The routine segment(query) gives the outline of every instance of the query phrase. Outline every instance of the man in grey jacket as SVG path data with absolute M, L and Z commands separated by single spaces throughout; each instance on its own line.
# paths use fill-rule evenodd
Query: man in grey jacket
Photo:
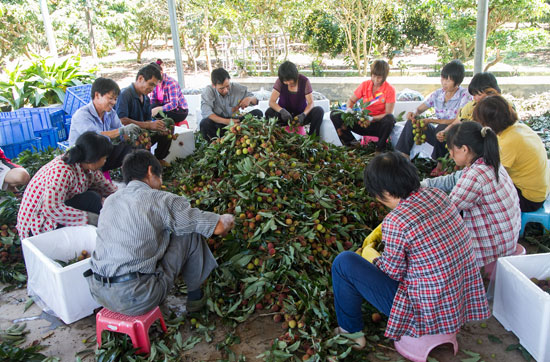
M 163 302 L 178 275 L 182 275 L 189 291 L 186 308 L 189 312 L 199 311 L 204 305 L 205 299 L 200 287 L 217 264 L 205 241 L 210 235 L 226 235 L 234 225 L 234 216 L 227 214 L 221 215 L 192 208 L 186 198 L 168 192 L 160 191 L 162 183 L 162 167 L 157 159 L 149 152 L 140 150 L 126 156 L 122 168 L 124 180 L 127 186 L 106 199 L 98 223 L 96 246 L 91 258 L 91 269 L 85 273 L 93 298 L 100 304 L 113 311 L 128 315 L 140 315 L 146 313 Z
M 210 142 L 213 138 L 217 137 L 218 131 L 221 138 L 225 132 L 223 128 L 232 122 L 238 123 L 242 120 L 243 116 L 239 114 L 239 110 L 247 107 L 251 105 L 257 105 L 258 101 L 251 92 L 249 92 L 245 86 L 237 83 L 231 83 L 229 74 L 224 68 L 219 68 L 212 71 L 211 78 L 212 85 L 205 88 L 201 96 L 201 112 L 203 118 L 200 123 L 200 131 L 204 138 Z M 248 113 L 259 118 L 263 117 L 263 112 L 256 108 Z

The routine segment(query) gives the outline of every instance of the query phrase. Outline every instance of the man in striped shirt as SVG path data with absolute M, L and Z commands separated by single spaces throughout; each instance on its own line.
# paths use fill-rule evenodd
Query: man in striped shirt
M 105 200 L 98 222 L 96 247 L 92 255 L 91 269 L 85 273 L 92 295 L 97 302 L 110 310 L 127 315 L 140 315 L 146 313 L 163 302 L 178 275 L 182 275 L 189 290 L 186 309 L 191 312 L 198 311 L 204 306 L 205 300 L 200 287 L 217 264 L 204 239 L 214 235 L 225 236 L 234 225 L 234 217 L 228 214 L 220 215 L 192 208 L 186 198 L 168 192 L 160 191 L 162 183 L 162 168 L 158 160 L 147 151 L 141 150 L 128 155 L 125 159 L 122 168 L 124 180 L 127 186 Z

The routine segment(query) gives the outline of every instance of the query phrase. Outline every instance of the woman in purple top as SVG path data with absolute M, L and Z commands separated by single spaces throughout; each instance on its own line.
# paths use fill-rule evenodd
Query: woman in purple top
M 324 112 L 322 108 L 318 106 L 314 106 L 314 102 L 312 94 L 312 87 L 307 77 L 299 74 L 296 65 L 290 61 L 286 61 L 280 65 L 278 72 L 278 79 L 274 84 L 272 93 L 269 102 L 269 107 L 265 113 L 265 118 L 277 118 L 280 125 L 287 125 L 289 120 L 296 116 L 300 125 L 310 124 L 309 135 L 319 136 L 320 128 L 323 120 Z

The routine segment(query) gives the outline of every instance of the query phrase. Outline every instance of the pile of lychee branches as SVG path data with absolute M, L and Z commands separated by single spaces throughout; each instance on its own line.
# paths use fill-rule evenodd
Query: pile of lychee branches
M 347 355 L 350 350 L 348 341 L 343 337 L 333 338 L 331 330 L 336 326 L 330 272 L 332 260 L 341 251 L 358 249 L 366 235 L 382 220 L 388 210 L 365 194 L 362 179 L 364 169 L 371 155 L 364 150 L 349 150 L 295 134 L 290 134 L 269 121 L 247 118 L 239 125 L 232 125 L 224 137 L 209 145 L 204 144 L 191 156 L 175 164 L 164 174 L 167 190 L 186 196 L 195 207 L 213 212 L 235 214 L 236 225 L 232 233 L 224 238 L 213 238 L 208 241 L 220 265 L 210 278 L 207 286 L 208 308 L 221 317 L 243 323 L 254 311 L 272 315 L 274 320 L 282 322 L 282 335 L 265 357 L 303 356 L 322 360 L 328 355 Z

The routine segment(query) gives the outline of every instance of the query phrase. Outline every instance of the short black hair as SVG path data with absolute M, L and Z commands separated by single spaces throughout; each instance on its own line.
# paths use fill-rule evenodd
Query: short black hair
M 93 82 L 91 90 L 91 99 L 93 100 L 95 97 L 95 93 L 99 93 L 101 97 L 111 92 L 118 97 L 120 93 L 120 89 L 117 83 L 113 80 L 109 78 L 99 77 Z
M 144 80 L 147 81 L 153 78 L 153 77 L 157 79 L 158 80 L 162 80 L 162 76 L 159 65 L 153 64 L 150 63 L 143 67 L 139 70 L 136 76 L 136 80 L 138 79 L 140 75 L 143 76 Z
M 151 166 L 153 174 L 160 177 L 162 173 L 162 166 L 155 156 L 148 151 L 144 150 L 137 150 L 126 155 L 123 161 L 122 167 L 123 181 L 127 184 L 133 180 L 143 180 L 146 176 L 148 172 L 149 166 Z
M 455 87 L 461 84 L 464 78 L 465 74 L 465 68 L 461 61 L 455 59 L 448 63 L 442 68 L 441 73 L 441 77 L 444 78 L 453 80 Z
M 73 147 L 69 148 L 62 157 L 63 161 L 70 165 L 73 165 L 77 163 L 95 163 L 105 156 L 109 156 L 112 151 L 113 146 L 111 142 L 107 137 L 92 131 L 88 131 L 81 134 L 77 139 Z
M 371 68 L 371 75 L 374 75 L 383 77 L 383 82 L 385 82 L 389 73 L 390 68 L 388 63 L 386 61 L 382 60 L 376 60 L 372 63 Z
M 410 194 L 418 190 L 420 186 L 420 181 L 416 167 L 399 152 L 392 151 L 378 155 L 368 164 L 364 171 L 364 184 L 368 193 L 379 199 L 384 200 L 384 193 L 387 192 L 390 196 L 403 199 L 407 198 Z
M 213 70 L 211 74 L 211 81 L 213 85 L 222 84 L 224 83 L 226 79 L 230 79 L 230 75 L 229 74 L 225 69 L 221 68 L 216 68 L 218 69 Z
M 518 119 L 517 114 L 510 103 L 500 95 L 493 96 L 489 96 L 480 101 L 475 107 L 473 111 L 473 119 L 481 124 L 481 125 L 489 127 L 498 135 L 507 128 L 514 124 Z
M 279 66 L 278 71 L 278 77 L 281 82 L 281 83 L 285 81 L 293 81 L 297 82 L 299 77 L 299 73 L 297 68 L 295 64 L 289 61 L 285 61 Z
M 500 94 L 501 90 L 498 85 L 496 78 L 492 73 L 488 72 L 481 72 L 474 75 L 468 87 L 468 92 L 472 95 L 483 93 L 487 89 L 491 88 L 495 90 Z

